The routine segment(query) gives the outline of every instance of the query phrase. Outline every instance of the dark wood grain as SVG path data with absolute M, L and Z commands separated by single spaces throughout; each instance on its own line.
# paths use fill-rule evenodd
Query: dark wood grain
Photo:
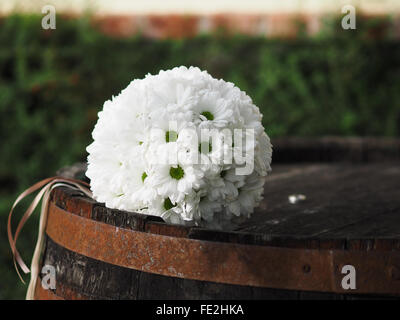
M 92 215 L 92 219 L 123 227 L 131 228 L 136 225 L 140 230 L 144 228 L 143 220 L 156 222 L 147 227 L 158 228 L 159 232 L 188 235 L 193 238 L 208 237 L 215 241 L 229 241 L 234 238 L 239 242 L 252 243 L 269 242 L 287 238 L 308 239 L 374 239 L 378 238 L 389 239 L 400 239 L 400 164 L 395 162 L 357 164 L 345 163 L 328 163 L 285 165 L 281 164 L 275 165 L 265 184 L 264 199 L 249 220 L 237 227 L 235 234 L 196 228 L 168 227 L 159 218 L 105 208 L 103 204 L 93 202 L 94 209 Z M 75 196 L 80 212 L 83 205 L 80 201 L 81 195 L 74 191 L 65 190 L 55 196 L 57 205 L 66 209 L 63 200 L 65 196 Z M 289 203 L 288 197 L 293 194 L 304 194 L 307 200 L 294 204 Z M 79 176 L 83 173 L 75 170 Z M 162 223 L 158 227 L 157 222 Z
M 329 137 L 315 138 L 293 137 L 276 138 L 271 140 L 274 147 L 274 151 L 273 158 L 275 163 L 327 162 L 347 162 L 358 163 L 391 161 L 400 159 L 400 139 L 396 138 L 357 137 Z
M 396 163 L 375 163 L 359 165 L 342 164 L 276 165 L 265 185 L 264 200 L 251 219 L 237 229 L 244 232 L 258 233 L 307 238 L 313 237 L 324 238 L 344 238 L 348 239 L 361 238 L 400 238 L 400 166 Z M 308 198 L 304 201 L 294 204 L 290 204 L 287 197 L 292 194 L 303 194 Z

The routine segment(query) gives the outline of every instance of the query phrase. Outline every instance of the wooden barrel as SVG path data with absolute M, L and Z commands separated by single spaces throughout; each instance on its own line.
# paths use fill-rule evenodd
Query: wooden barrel
M 56 271 L 56 289 L 46 291 L 37 280 L 35 299 L 315 299 L 400 298 L 400 168 L 399 164 L 400 144 L 399 140 L 355 139 L 335 139 L 312 140 L 274 140 L 274 157 L 281 162 L 273 164 L 273 173 L 268 177 L 264 195 L 265 199 L 249 220 L 230 233 L 199 228 L 167 225 L 160 218 L 109 209 L 75 191 L 61 187 L 52 191 L 46 230 L 47 238 L 41 264 L 54 266 Z M 84 176 L 85 165 L 77 165 L 62 171 L 63 176 L 79 178 Z M 291 194 L 304 194 L 307 199 L 293 204 L 287 200 Z M 294 157 L 296 163 L 290 163 L 290 154 Z

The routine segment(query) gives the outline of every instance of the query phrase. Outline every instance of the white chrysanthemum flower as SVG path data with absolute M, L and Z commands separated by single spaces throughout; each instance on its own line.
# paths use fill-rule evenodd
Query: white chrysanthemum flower
M 199 225 L 221 228 L 231 226 L 233 222 L 249 217 L 262 198 L 265 177 L 270 169 L 272 147 L 261 123 L 262 115 L 249 96 L 231 83 L 215 79 L 206 72 L 194 67 L 180 67 L 161 72 L 157 75 L 147 75 L 143 80 L 134 80 L 118 95 L 105 103 L 92 134 L 94 141 L 87 149 L 89 154 L 87 175 L 91 181 L 91 188 L 95 199 L 105 203 L 107 207 L 160 216 L 168 223 Z
M 199 190 L 202 183 L 202 179 L 204 175 L 202 171 L 197 169 L 193 166 L 185 166 L 179 164 L 175 165 L 159 165 L 154 167 L 151 172 L 151 176 L 149 178 L 149 182 L 157 191 L 157 193 L 165 198 L 169 198 L 174 203 L 180 203 L 184 200 L 185 196 L 189 195 Z

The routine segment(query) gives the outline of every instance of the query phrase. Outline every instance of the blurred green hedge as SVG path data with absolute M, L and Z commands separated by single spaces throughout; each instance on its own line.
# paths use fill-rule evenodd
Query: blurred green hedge
M 310 136 L 333 135 L 359 135 L 398 136 L 400 132 L 400 43 L 384 33 L 372 22 L 357 21 L 358 29 L 345 31 L 334 27 L 312 38 L 300 34 L 296 39 L 269 39 L 236 35 L 225 37 L 223 32 L 186 39 L 151 40 L 140 36 L 122 39 L 107 37 L 94 29 L 88 17 L 76 20 L 57 18 L 57 30 L 41 30 L 41 16 L 23 16 L 13 15 L 0 20 L 0 186 L 1 241 L 0 250 L 0 298 L 22 298 L 25 288 L 19 284 L 13 270 L 5 230 L 7 212 L 16 194 L 36 181 L 52 174 L 60 167 L 86 158 L 85 148 L 90 142 L 91 131 L 104 101 L 117 94 L 133 79 L 180 65 L 193 65 L 209 71 L 213 76 L 231 81 L 247 92 L 263 112 L 266 130 L 272 137 L 290 135 Z M 34 220 L 23 234 L 20 245 L 28 262 L 34 244 L 36 225 Z

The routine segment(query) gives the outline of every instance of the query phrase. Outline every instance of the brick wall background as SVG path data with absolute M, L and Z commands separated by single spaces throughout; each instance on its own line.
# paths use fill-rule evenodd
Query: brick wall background
M 224 14 L 202 15 L 179 15 L 175 14 L 161 15 L 120 15 L 98 16 L 94 18 L 95 22 L 102 31 L 107 34 L 117 36 L 128 36 L 139 33 L 147 37 L 154 38 L 169 38 L 167 37 L 180 38 L 191 37 L 203 33 L 211 33 L 216 31 L 220 31 L 227 34 L 236 34 L 257 35 L 269 37 L 295 37 L 301 26 L 307 34 L 312 35 L 316 34 L 320 30 L 328 16 L 323 14 L 297 14 L 278 13 L 274 14 Z M 392 29 L 394 37 L 400 38 L 400 15 L 392 17 L 391 25 L 385 26 Z M 380 15 L 365 15 L 363 16 L 371 19 Z
M 133 1 L 123 0 L 0 0 L 0 15 L 6 15 L 12 12 L 18 12 L 41 13 L 41 8 L 48 3 L 55 6 L 57 13 L 70 16 L 75 16 L 87 12 L 91 12 L 95 22 L 101 30 L 108 34 L 116 36 L 128 36 L 139 33 L 151 38 L 182 37 L 189 37 L 202 33 L 207 33 L 219 30 L 232 34 L 237 33 L 252 35 L 261 35 L 269 37 L 292 37 L 296 35 L 299 29 L 299 24 L 303 26 L 305 32 L 312 35 L 318 32 L 323 24 L 325 18 L 334 15 L 341 15 L 341 8 L 348 3 L 357 8 L 357 13 L 369 17 L 388 15 L 392 17 L 392 23 L 389 27 L 393 29 L 393 34 L 396 38 L 400 38 L 400 0 L 253 0 L 137 0 Z

